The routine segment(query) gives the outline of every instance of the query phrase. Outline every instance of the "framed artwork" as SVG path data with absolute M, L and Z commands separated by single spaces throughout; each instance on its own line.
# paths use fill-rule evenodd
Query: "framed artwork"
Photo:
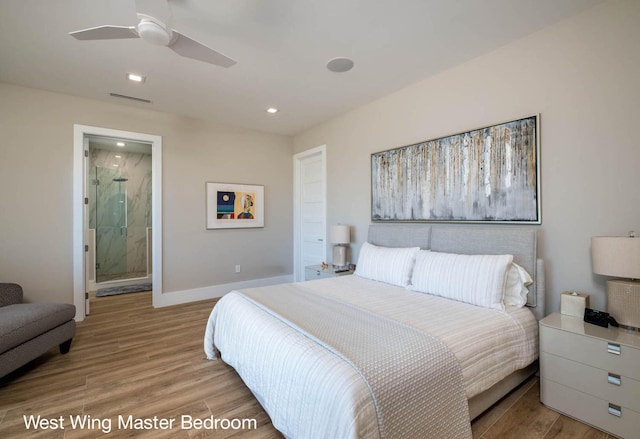
M 264 227 L 264 186 L 258 185 L 252 185 L 206 182 L 206 229 L 233 228 L 253 228 Z
M 371 203 L 372 221 L 502 222 L 530 224 L 541 224 L 539 166 L 539 115 L 525 118 L 372 154 L 371 159 L 372 184 Z

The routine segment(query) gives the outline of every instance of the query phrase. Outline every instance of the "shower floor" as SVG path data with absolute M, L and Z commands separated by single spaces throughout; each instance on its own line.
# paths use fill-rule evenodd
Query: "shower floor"
M 147 277 L 147 271 L 140 271 L 138 272 L 132 272 L 111 274 L 97 275 L 96 278 L 97 283 L 108 282 L 120 280 L 124 280 L 136 278 L 143 278 Z

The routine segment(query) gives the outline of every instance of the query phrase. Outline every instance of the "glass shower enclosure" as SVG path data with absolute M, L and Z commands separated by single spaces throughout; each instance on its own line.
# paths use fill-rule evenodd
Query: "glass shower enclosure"
M 134 201 L 129 194 L 129 179 L 117 170 L 93 165 L 90 169 L 90 205 L 89 228 L 94 230 L 95 236 L 95 283 L 101 283 L 136 278 L 143 278 L 147 276 L 147 226 L 146 221 L 136 221 L 130 213 L 131 205 Z
M 96 166 L 91 168 L 92 174 L 91 183 L 94 194 L 89 227 L 95 230 L 95 254 L 96 282 L 103 282 L 116 279 L 121 276 L 125 276 L 126 270 L 127 201 L 127 179 L 118 175 L 116 171 L 106 168 Z

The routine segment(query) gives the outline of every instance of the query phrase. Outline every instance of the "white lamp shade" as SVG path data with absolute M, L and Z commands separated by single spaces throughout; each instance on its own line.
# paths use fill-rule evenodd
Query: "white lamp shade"
M 626 237 L 592 237 L 591 244 L 592 250 L 593 272 L 597 274 L 630 279 L 640 279 L 640 238 Z
M 350 230 L 349 226 L 345 225 L 335 225 L 330 227 L 329 235 L 329 239 L 330 243 L 335 244 L 346 244 L 350 243 Z

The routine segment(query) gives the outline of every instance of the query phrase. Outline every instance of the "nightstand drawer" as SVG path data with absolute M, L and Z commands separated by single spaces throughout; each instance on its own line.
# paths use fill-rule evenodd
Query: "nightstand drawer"
M 620 375 L 615 371 L 609 371 L 596 368 L 547 353 L 542 352 L 540 356 L 540 363 L 541 373 L 545 379 L 556 382 L 607 401 L 633 410 L 640 413 L 640 381 Z
M 305 280 L 309 280 L 320 279 L 326 278 L 335 277 L 335 274 L 326 271 L 313 269 L 309 268 L 306 268 L 305 273 Z
M 616 406 L 611 407 L 609 402 L 546 379 L 541 377 L 541 401 L 546 405 L 567 415 L 623 438 L 628 439 L 637 438 L 638 430 L 640 423 L 640 413 L 622 407 L 618 416 L 611 413 L 618 413 Z
M 313 265 L 305 267 L 305 280 L 308 281 L 318 279 L 322 279 L 335 277 L 354 274 L 354 272 L 350 270 L 340 270 L 336 271 L 334 267 L 330 265 L 323 268 L 322 265 Z
M 546 352 L 578 362 L 635 379 L 640 381 L 640 349 L 599 338 L 592 337 L 556 329 L 540 324 L 540 350 Z

